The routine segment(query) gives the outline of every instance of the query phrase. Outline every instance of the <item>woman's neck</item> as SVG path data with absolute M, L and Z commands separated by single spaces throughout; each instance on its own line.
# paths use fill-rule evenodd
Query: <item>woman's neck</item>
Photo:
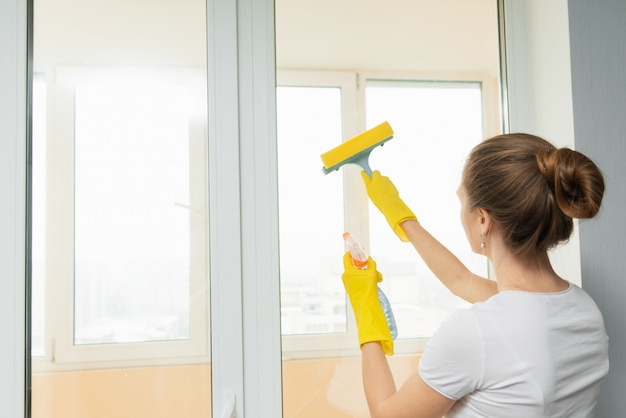
M 546 252 L 523 258 L 514 256 L 510 251 L 504 250 L 500 251 L 494 250 L 490 258 L 493 265 L 499 291 L 513 290 L 531 292 L 551 293 L 565 290 L 569 287 L 569 283 L 560 277 L 553 269 L 548 256 Z

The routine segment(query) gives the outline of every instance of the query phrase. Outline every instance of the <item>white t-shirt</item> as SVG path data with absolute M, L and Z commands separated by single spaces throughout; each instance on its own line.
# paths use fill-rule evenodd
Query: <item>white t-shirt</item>
M 446 417 L 492 417 L 496 418 L 557 417 L 592 417 L 602 381 L 608 372 L 608 341 L 602 316 L 594 301 L 579 287 L 571 285 L 567 290 L 555 293 L 535 293 L 516 291 L 504 291 L 483 302 L 455 312 L 440 328 L 430 340 L 419 364 L 420 377 L 431 387 L 448 398 L 458 400 Z

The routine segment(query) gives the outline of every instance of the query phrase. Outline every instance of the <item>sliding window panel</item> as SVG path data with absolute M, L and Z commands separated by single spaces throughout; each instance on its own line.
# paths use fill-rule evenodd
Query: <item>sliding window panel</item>
M 350 164 L 324 175 L 320 155 L 358 134 L 387 121 L 394 131 L 394 139 L 371 151 L 370 166 L 390 176 L 425 225 L 479 274 L 487 274 L 487 260 L 470 255 L 458 214 L 457 190 L 461 163 L 471 147 L 499 130 L 499 74 L 497 2 L 493 0 L 465 2 L 433 1 L 372 1 L 365 7 L 357 0 L 292 2 L 276 1 L 276 61 L 278 73 L 277 107 L 279 172 L 281 305 L 283 344 L 283 401 L 285 416 L 312 417 L 369 417 L 361 382 L 361 360 L 355 321 L 341 281 L 344 246 L 340 235 L 348 230 L 376 260 L 384 279 L 380 284 L 391 301 L 400 334 L 395 341 L 395 355 L 387 358 L 398 387 L 414 372 L 429 337 L 444 318 L 463 305 L 426 270 L 411 245 L 399 241 L 377 209 L 370 205 L 358 166 Z M 440 96 L 418 100 L 410 94 L 418 90 L 413 83 L 436 84 L 431 90 Z M 438 126 L 447 135 L 436 137 L 425 126 Z M 374 94 L 373 89 L 382 89 L 405 95 Z
M 32 416 L 96 416 L 104 411 L 108 416 L 195 416 L 211 414 L 211 380 L 209 314 L 209 234 L 206 6 L 203 0 L 186 2 L 34 0 L 33 61 L 35 80 L 33 91 L 33 233 L 32 254 L 33 278 L 32 341 Z

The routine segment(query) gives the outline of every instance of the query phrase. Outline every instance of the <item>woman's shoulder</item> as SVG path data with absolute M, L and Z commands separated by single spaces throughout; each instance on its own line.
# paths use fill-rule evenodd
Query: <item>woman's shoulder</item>
M 476 304 L 467 307 L 458 309 L 451 314 L 448 318 L 443 321 L 430 340 L 430 342 L 434 342 L 440 345 L 446 344 L 450 341 L 452 341 L 451 347 L 457 346 L 461 340 L 465 345 L 471 340 L 475 340 L 480 333 L 480 319 L 476 312 Z

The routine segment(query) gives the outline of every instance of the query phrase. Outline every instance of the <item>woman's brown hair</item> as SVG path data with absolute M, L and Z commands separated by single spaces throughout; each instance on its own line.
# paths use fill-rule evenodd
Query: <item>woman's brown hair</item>
M 513 252 L 522 257 L 545 251 L 568 239 L 573 229 L 573 218 L 593 218 L 599 210 L 604 191 L 604 182 L 602 174 L 596 165 L 582 153 L 566 148 L 556 148 L 546 140 L 533 135 L 517 133 L 496 136 L 482 142 L 471 151 L 463 173 L 463 184 L 468 196 L 470 209 L 482 208 L 487 210 Z

